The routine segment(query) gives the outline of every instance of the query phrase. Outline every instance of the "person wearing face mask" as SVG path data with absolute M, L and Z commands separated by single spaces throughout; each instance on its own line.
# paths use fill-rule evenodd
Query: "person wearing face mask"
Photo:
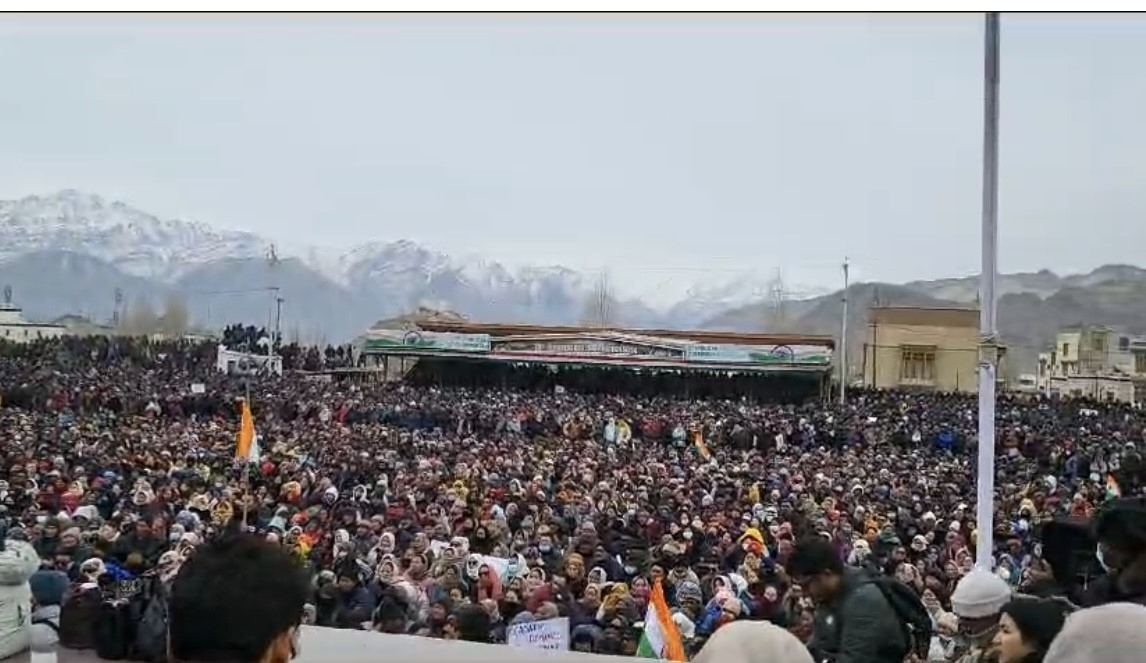
M 997 652 L 993 644 L 1003 606 L 1012 599 L 1012 589 L 996 574 L 973 572 L 961 579 L 951 597 L 952 608 L 959 621 L 959 634 L 956 639 L 956 657 L 952 659 L 960 663 L 997 663 Z
M 562 556 L 561 552 L 555 545 L 552 533 L 548 526 L 543 526 L 538 529 L 538 542 L 537 546 L 539 559 L 544 567 L 551 573 L 560 567 Z
M 229 661 L 235 663 L 286 663 L 298 655 L 301 620 L 308 593 L 308 580 L 287 551 L 258 537 L 241 535 L 211 541 L 204 544 L 186 561 L 172 584 L 169 606 L 168 646 L 170 659 L 188 663 L 207 661 Z
M 1097 543 L 1096 559 L 1106 574 L 1089 585 L 1082 598 L 1083 607 L 1090 607 L 1117 602 L 1128 602 L 1146 606 L 1146 498 L 1117 498 L 1104 505 L 1094 519 L 1092 530 Z

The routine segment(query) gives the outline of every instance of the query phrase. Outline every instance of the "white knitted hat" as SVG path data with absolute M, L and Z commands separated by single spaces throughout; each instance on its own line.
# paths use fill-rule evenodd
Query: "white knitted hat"
M 1054 640 L 1045 658 L 1045 663 L 1140 663 L 1146 650 L 1146 607 L 1127 603 L 1113 603 L 1076 612 L 1068 618 L 1062 630 Z
M 997 614 L 1012 597 L 1012 591 L 1007 582 L 995 574 L 976 568 L 958 582 L 951 598 L 953 612 L 961 618 L 974 619 L 986 618 Z

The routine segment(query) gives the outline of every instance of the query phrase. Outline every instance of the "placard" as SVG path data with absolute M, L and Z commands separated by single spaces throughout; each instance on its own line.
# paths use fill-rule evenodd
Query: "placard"
M 506 632 L 507 644 L 512 647 L 549 650 L 568 651 L 570 642 L 569 619 L 564 617 L 539 621 L 510 625 Z

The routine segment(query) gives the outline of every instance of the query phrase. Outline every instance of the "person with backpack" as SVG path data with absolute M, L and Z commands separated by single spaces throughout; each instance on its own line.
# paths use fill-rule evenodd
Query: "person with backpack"
M 30 635 L 31 651 L 36 652 L 53 651 L 59 640 L 60 616 L 61 605 L 69 584 L 68 576 L 63 572 L 48 570 L 40 570 L 33 574 L 29 580 L 33 601 L 33 610 L 31 616 Z
M 822 537 L 809 537 L 796 544 L 786 564 L 787 573 L 817 605 L 812 637 L 808 647 L 817 663 L 902 663 L 915 657 L 925 660 L 931 637 L 930 618 L 914 590 L 894 578 L 876 575 L 866 570 L 845 566 L 833 544 Z

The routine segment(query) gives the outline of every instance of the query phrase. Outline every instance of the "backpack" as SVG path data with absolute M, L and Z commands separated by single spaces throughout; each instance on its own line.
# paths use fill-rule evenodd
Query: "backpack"
M 30 623 L 33 625 L 45 625 L 55 632 L 58 636 L 60 632 L 60 626 L 53 621 L 49 619 L 35 619 Z
M 95 624 L 98 618 L 103 598 L 102 592 L 96 584 L 73 583 L 66 591 L 61 603 L 58 631 L 60 645 L 65 648 L 79 650 L 95 648 Z
M 915 590 L 898 579 L 884 576 L 872 579 L 871 582 L 877 586 L 897 615 L 903 630 L 908 649 L 906 658 L 916 657 L 921 661 L 927 661 L 933 634 L 933 626 L 931 618 Z
M 136 632 L 136 623 L 133 619 L 131 601 L 115 599 L 101 601 L 93 629 L 95 644 L 95 651 L 98 657 L 105 660 L 122 660 L 129 659 Z
M 103 660 L 140 660 L 136 654 L 137 635 L 146 608 L 147 590 L 147 580 L 142 577 L 116 581 L 105 588 L 93 629 L 96 654 Z
M 167 589 L 162 580 L 154 579 L 148 592 L 139 622 L 137 626 L 134 645 L 133 660 L 155 663 L 164 663 L 167 658 L 168 600 Z

